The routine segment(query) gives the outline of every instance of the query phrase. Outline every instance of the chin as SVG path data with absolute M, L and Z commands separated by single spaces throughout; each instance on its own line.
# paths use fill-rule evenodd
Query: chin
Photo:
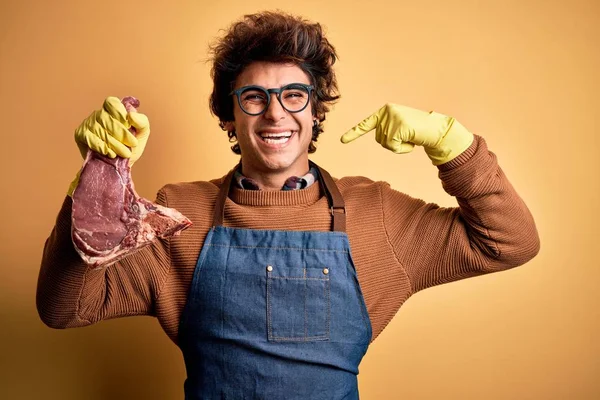
M 266 169 L 274 171 L 279 170 L 283 170 L 287 169 L 291 167 L 293 163 L 289 160 L 281 159 L 267 159 L 263 160 L 263 165 Z

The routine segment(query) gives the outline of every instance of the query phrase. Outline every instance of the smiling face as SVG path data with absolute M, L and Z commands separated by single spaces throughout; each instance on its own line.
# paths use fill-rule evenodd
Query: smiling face
M 277 99 L 275 94 L 271 94 L 270 105 L 263 114 L 256 116 L 251 116 L 242 111 L 235 96 L 231 96 L 234 103 L 234 121 L 225 123 L 225 128 L 229 131 L 235 130 L 238 142 L 241 150 L 242 168 L 244 175 L 261 180 L 260 176 L 285 176 L 284 180 L 291 176 L 301 176 L 309 170 L 308 157 L 308 150 L 312 135 L 313 122 L 316 118 L 312 114 L 312 108 L 310 104 L 302 111 L 295 113 L 291 113 L 285 110 Z M 269 89 L 278 88 L 291 83 L 300 83 L 311 84 L 309 77 L 300 67 L 292 64 L 284 64 L 265 62 L 253 62 L 245 68 L 235 81 L 234 90 L 243 86 L 256 85 Z

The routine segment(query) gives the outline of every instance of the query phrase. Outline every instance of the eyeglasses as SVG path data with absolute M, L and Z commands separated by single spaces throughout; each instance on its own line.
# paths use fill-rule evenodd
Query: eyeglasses
M 292 83 L 278 88 L 273 88 L 269 89 L 255 85 L 245 86 L 232 91 L 230 95 L 236 94 L 240 108 L 248 115 L 255 116 L 263 114 L 269 107 L 271 100 L 271 94 L 275 93 L 279 102 L 285 110 L 291 113 L 295 113 L 303 111 L 309 103 L 311 93 L 314 88 L 313 86 L 301 83 Z

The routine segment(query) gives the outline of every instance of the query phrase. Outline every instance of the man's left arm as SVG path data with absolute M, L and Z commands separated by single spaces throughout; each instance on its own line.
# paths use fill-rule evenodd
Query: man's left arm
M 459 208 L 443 208 L 423 202 L 405 202 L 406 196 L 387 187 L 382 187 L 383 212 L 390 245 L 409 276 L 413 293 L 428 287 L 486 273 L 507 269 L 525 263 L 538 253 L 540 240 L 531 214 L 498 165 L 495 155 L 488 150 L 484 139 L 473 135 L 453 118 L 438 113 L 426 112 L 398 105 L 388 104 L 346 133 L 341 140 L 346 143 L 372 130 L 376 129 L 376 140 L 384 147 L 396 153 L 408 153 L 415 145 L 423 146 L 432 163 L 437 166 L 445 190 L 457 199 Z M 411 209 L 398 210 L 398 204 L 404 204 Z

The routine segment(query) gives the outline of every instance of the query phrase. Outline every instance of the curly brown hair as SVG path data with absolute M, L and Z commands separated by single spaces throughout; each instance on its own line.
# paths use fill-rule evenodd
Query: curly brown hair
M 233 97 L 229 95 L 235 81 L 244 68 L 256 61 L 264 61 L 282 63 L 292 63 L 298 66 L 310 77 L 311 83 L 315 88 L 312 100 L 312 111 L 319 121 L 313 127 L 312 141 L 309 146 L 309 154 L 316 151 L 315 143 L 319 135 L 323 130 L 323 122 L 331 104 L 340 98 L 338 91 L 336 76 L 332 67 L 338 57 L 334 47 L 325 37 L 321 25 L 280 11 L 268 11 L 245 16 L 230 26 L 225 35 L 209 47 L 212 63 L 211 75 L 214 85 L 210 100 L 210 107 L 212 114 L 218 117 L 221 129 L 226 130 L 225 122 L 234 121 L 233 104 Z M 229 141 L 235 143 L 231 148 L 234 153 L 241 154 L 235 131 L 228 131 Z

